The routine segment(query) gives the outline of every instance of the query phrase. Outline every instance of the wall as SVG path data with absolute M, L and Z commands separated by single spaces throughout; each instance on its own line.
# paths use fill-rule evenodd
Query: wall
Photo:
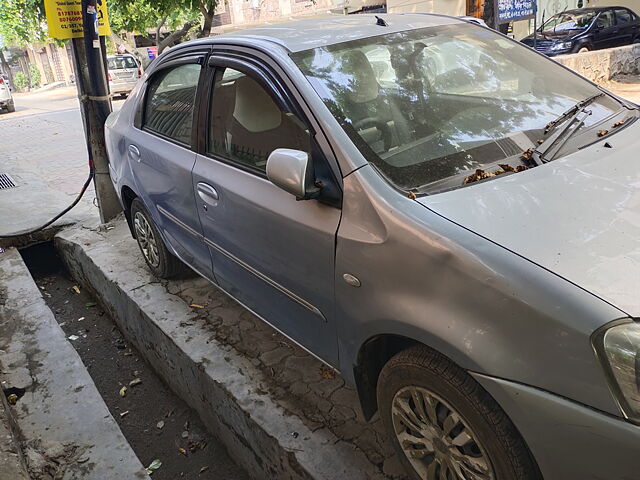
M 390 13 L 414 13 L 418 12 L 442 14 L 456 16 L 462 16 L 466 15 L 466 0 L 387 0 L 387 11 Z
M 599 84 L 606 83 L 618 74 L 636 74 L 640 73 L 640 44 L 635 44 L 627 46 L 609 49 L 599 50 L 579 54 L 563 55 L 554 58 L 557 62 L 570 68 L 585 77 Z

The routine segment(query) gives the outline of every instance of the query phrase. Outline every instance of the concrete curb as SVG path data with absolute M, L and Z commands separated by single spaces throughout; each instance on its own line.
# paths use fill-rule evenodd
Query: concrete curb
M 69 343 L 51 311 L 46 304 L 17 250 L 9 249 L 0 255 L 0 378 L 3 391 L 23 393 L 15 405 L 8 410 L 10 424 L 14 427 L 25 463 L 32 478 L 57 478 L 85 480 L 124 479 L 150 479 L 108 410 L 79 356 Z
M 196 315 L 181 298 L 167 293 L 166 288 L 149 274 L 140 257 L 121 251 L 122 241 L 115 249 L 108 236 L 82 229 L 69 229 L 55 236 L 56 247 L 74 277 L 91 288 L 110 311 L 123 333 L 174 391 L 199 413 L 206 426 L 226 445 L 230 455 L 255 478 L 351 480 L 385 478 L 363 453 L 350 444 L 343 442 L 327 429 L 310 430 L 299 417 L 286 411 L 258 386 L 254 380 L 262 375 L 248 358 L 241 356 L 231 347 L 218 343 L 204 325 L 196 321 Z M 138 253 L 133 239 L 125 245 Z

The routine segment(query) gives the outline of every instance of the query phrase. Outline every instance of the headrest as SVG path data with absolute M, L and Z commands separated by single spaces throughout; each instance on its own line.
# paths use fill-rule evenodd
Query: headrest
M 379 86 L 372 66 L 364 53 L 360 50 L 353 50 L 343 55 L 344 72 L 349 73 L 353 76 L 353 80 L 349 86 L 350 90 L 347 94 L 350 101 L 357 104 L 369 102 L 376 99 L 379 94 Z
M 233 114 L 234 118 L 247 130 L 253 133 L 268 131 L 280 126 L 282 119 L 281 111 L 274 101 L 258 83 L 252 79 L 246 76 L 242 76 L 235 81 L 236 94 L 235 95 L 235 104 Z

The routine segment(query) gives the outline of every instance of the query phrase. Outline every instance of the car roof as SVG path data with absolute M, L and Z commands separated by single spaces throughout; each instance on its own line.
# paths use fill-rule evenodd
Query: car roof
M 575 9 L 567 10 L 559 13 L 561 14 L 565 13 L 578 14 L 588 12 L 599 12 L 612 9 L 619 9 L 621 8 L 628 9 L 627 7 L 615 6 L 605 6 L 601 7 L 590 7 Z
M 295 52 L 338 43 L 390 33 L 434 26 L 469 23 L 456 17 L 432 14 L 358 14 L 356 15 L 338 15 L 263 26 L 242 30 L 183 44 L 182 45 L 229 43 L 235 39 L 276 44 L 291 52 Z M 383 26 L 377 25 L 377 17 L 383 19 L 387 25 Z

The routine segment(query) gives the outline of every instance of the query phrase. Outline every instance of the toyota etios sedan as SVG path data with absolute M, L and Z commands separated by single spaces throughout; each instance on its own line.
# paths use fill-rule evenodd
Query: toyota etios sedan
M 357 387 L 366 417 L 378 412 L 411 478 L 451 480 L 640 479 L 640 174 L 638 109 L 530 49 L 488 29 L 451 17 L 422 15 L 357 15 L 271 26 L 185 43 L 162 55 L 145 74 L 122 109 L 109 117 L 106 130 L 111 174 L 133 233 L 151 270 L 160 278 L 176 274 L 183 262 L 331 366 Z

